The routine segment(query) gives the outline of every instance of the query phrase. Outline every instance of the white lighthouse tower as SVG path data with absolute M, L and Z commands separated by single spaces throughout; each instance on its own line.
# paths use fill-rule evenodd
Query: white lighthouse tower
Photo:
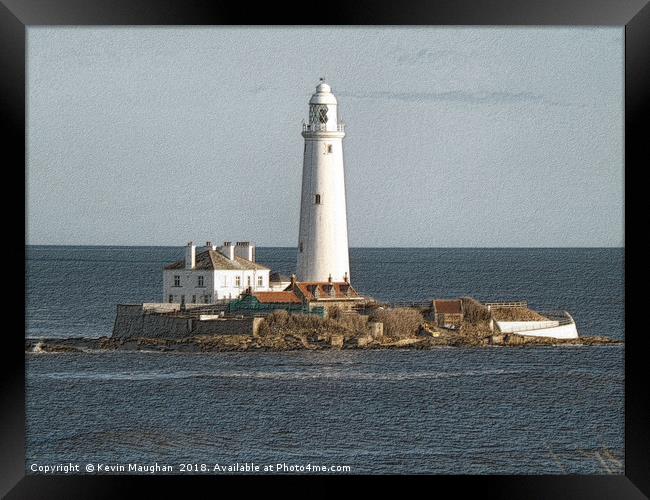
M 297 267 L 297 278 L 301 281 L 346 281 L 350 280 L 343 154 L 342 149 L 342 140 L 345 135 L 344 124 L 338 121 L 337 101 L 328 84 L 321 80 L 309 102 L 309 123 L 303 123 L 304 153 Z

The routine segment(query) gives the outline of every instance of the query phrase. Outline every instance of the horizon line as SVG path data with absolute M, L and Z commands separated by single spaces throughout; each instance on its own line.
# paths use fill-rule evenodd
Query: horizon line
M 625 245 L 613 246 L 591 245 L 585 246 L 349 246 L 349 249 L 453 249 L 583 249 L 587 248 L 592 249 L 600 249 L 607 248 L 612 249 L 625 248 Z M 39 246 L 44 247 L 102 247 L 143 248 L 183 248 L 187 245 L 168 245 L 162 244 L 150 245 L 134 244 L 136 245 L 114 244 L 41 244 L 25 243 L 25 247 L 35 247 Z M 295 245 L 290 246 L 276 245 L 263 246 L 255 245 L 256 248 L 275 248 L 298 249 Z M 205 245 L 194 245 L 200 247 Z

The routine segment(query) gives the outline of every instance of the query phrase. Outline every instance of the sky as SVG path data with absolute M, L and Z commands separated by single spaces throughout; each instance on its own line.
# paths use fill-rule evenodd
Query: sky
M 349 242 L 351 247 L 623 247 L 624 187 L 623 150 L 624 27 L 484 27 L 262 28 L 240 27 L 27 27 L 27 243 L 75 245 L 160 245 L 249 240 L 260 246 L 296 246 L 298 232 L 303 146 L 301 123 L 308 115 L 308 101 L 321 76 L 330 84 L 346 127 L 344 150 Z

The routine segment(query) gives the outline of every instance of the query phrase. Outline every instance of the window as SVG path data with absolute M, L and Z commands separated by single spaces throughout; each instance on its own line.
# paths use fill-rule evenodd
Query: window
M 241 288 L 241 278 L 240 276 L 236 276 L 235 279 L 235 286 L 239 288 L 240 286 Z
M 185 302 L 185 295 L 181 295 L 181 303 L 184 304 Z
M 333 148 L 332 144 L 327 144 L 326 147 L 326 152 L 327 154 L 331 154 L 333 152 Z
M 173 295 L 169 295 L 168 299 L 169 303 L 172 303 L 174 299 L 174 296 Z
M 329 108 L 325 105 L 321 105 L 318 109 L 318 116 L 319 122 L 323 124 L 327 123 L 328 119 L 327 113 Z
M 223 277 L 223 286 L 226 287 L 227 285 L 227 277 L 225 274 Z
M 247 286 L 250 287 L 251 285 L 251 276 L 248 276 L 247 279 Z
M 316 194 L 315 197 L 315 204 L 321 204 L 321 196 L 320 194 Z
M 200 287 L 204 287 L 204 276 L 199 275 L 197 278 L 197 286 Z
M 320 104 L 316 104 L 310 106 L 309 120 L 312 125 L 318 123 L 322 124 L 326 124 L 328 120 L 328 106 Z
M 299 252 L 303 252 L 303 243 L 302 240 L 299 244 Z
M 192 295 L 192 303 L 196 303 L 196 295 Z
M 261 287 L 262 285 L 263 287 L 263 276 L 258 276 L 257 281 L 257 286 Z
M 180 276 L 178 275 L 174 275 L 174 287 L 179 287 L 181 286 L 180 281 Z
M 204 299 L 204 303 L 207 303 L 205 304 L 209 303 L 209 297 L 208 295 L 204 295 L 203 298 Z

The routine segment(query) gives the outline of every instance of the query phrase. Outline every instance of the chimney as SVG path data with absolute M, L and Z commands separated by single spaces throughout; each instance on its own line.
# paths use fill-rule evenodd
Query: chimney
M 185 252 L 185 269 L 195 269 L 195 264 L 196 248 L 193 242 L 188 242 Z
M 332 281 L 332 277 L 331 272 L 328 277 L 328 283 L 330 283 L 331 285 Z
M 197 247 L 197 253 L 205 252 L 206 251 L 211 250 L 215 250 L 216 248 L 215 244 L 214 246 L 211 241 L 207 241 L 205 244 L 205 246 L 199 247 Z
M 296 280 L 296 276 L 297 275 L 293 274 L 291 276 L 291 285 L 290 283 L 291 289 L 293 289 L 295 288 Z
M 234 245 L 230 242 L 226 241 L 221 248 L 221 253 L 225 256 L 230 260 L 234 260 L 235 256 L 235 249 Z
M 242 242 L 237 242 L 235 248 L 235 256 L 254 262 L 255 260 L 255 246 L 247 241 Z
M 343 279 L 345 283 L 348 283 L 349 281 L 347 270 L 344 275 L 344 278 Z

